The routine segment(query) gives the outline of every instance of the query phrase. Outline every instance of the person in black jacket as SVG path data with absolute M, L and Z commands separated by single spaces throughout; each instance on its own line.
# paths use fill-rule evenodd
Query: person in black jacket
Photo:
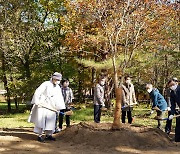
M 180 106 L 180 87 L 177 82 L 175 82 L 172 78 L 168 83 L 168 85 L 171 90 L 170 96 L 171 106 L 171 115 L 169 116 L 169 120 L 172 120 L 174 116 L 174 114 L 179 115 L 180 113 L 180 111 L 176 111 L 176 104 L 179 108 Z M 180 117 L 176 117 L 176 121 L 175 134 L 175 142 L 180 142 Z
M 167 108 L 168 112 L 168 116 L 172 115 L 171 114 L 171 105 L 170 96 L 171 90 L 168 86 L 168 84 L 165 92 L 166 94 L 166 99 L 168 107 Z M 167 119 L 169 120 L 166 121 L 165 132 L 169 135 L 170 134 L 172 126 L 172 120 Z M 173 79 L 178 85 L 178 79 L 174 77 Z M 176 111 L 178 108 L 176 103 L 176 105 Z

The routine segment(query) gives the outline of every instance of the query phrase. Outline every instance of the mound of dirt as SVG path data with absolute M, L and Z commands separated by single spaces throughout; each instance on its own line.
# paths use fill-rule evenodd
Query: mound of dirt
M 33 132 L 33 128 L 0 128 L 0 153 L 3 154 L 49 154 L 53 153 L 62 154 L 119 154 L 123 153 L 130 154 L 134 153 L 145 154 L 143 153 L 150 154 L 179 154 L 180 148 L 180 143 L 171 142 L 165 133 L 160 130 L 151 128 L 131 126 L 127 124 L 123 125 L 120 130 L 116 131 L 111 130 L 111 123 L 103 123 L 99 124 L 93 123 L 80 123 L 65 129 L 59 133 L 54 135 L 57 141 L 45 141 L 45 143 L 41 143 L 37 141 L 37 136 Z
M 137 149 L 141 151 L 145 150 L 146 151 L 154 149 L 165 149 L 178 146 L 177 143 L 172 142 L 164 132 L 158 129 L 143 127 L 139 127 L 131 126 L 127 124 L 123 124 L 121 129 L 115 131 L 111 130 L 111 123 L 103 123 L 99 124 L 93 123 L 80 123 L 76 125 L 74 125 L 66 129 L 56 136 L 60 139 L 66 142 L 71 142 L 74 144 L 82 144 L 95 147 L 106 151 L 108 150 L 112 152 L 113 149 L 119 149 L 117 148 L 127 147 L 133 149 Z

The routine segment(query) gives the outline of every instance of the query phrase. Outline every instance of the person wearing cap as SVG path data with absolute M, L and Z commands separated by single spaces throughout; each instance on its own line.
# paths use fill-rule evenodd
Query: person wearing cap
M 28 121 L 33 123 L 35 124 L 34 131 L 35 133 L 39 134 L 38 139 L 39 142 L 44 142 L 45 138 L 47 140 L 51 140 L 55 141 L 55 138 L 51 135 L 53 134 L 55 130 L 56 114 L 56 113 L 62 109 L 65 109 L 64 99 L 63 98 L 60 86 L 59 85 L 60 82 L 62 78 L 62 76 L 60 73 L 56 72 L 52 75 L 51 80 L 43 82 L 36 90 L 34 94 L 32 99 L 31 104 L 34 104 L 32 108 L 31 113 L 29 117 Z M 46 135 L 44 139 L 43 137 L 43 131 Z
M 170 94 L 171 110 L 171 115 L 169 115 L 169 120 L 172 120 L 175 114 L 178 115 L 180 114 L 180 110 L 176 110 L 176 104 L 180 109 L 180 86 L 178 85 L 178 81 L 176 81 L 173 79 L 171 79 L 170 81 L 169 79 L 168 86 L 171 90 Z M 180 116 L 178 117 L 176 117 L 175 135 L 175 142 L 180 142 Z

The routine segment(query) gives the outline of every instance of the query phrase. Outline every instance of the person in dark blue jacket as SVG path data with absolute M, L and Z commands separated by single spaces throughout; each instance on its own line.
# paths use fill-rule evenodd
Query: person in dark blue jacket
M 168 83 L 165 91 L 167 104 L 168 108 L 167 106 L 168 114 L 168 118 L 171 114 L 171 103 L 170 98 L 171 90 L 169 86 L 168 87 Z M 172 125 L 172 120 L 167 119 L 169 120 L 166 121 L 165 132 L 169 135 L 170 134 Z M 177 85 L 178 83 L 178 79 L 175 77 L 171 79 L 175 82 L 176 82 Z M 176 103 L 176 109 L 178 112 L 178 106 Z
M 174 116 L 174 114 L 180 115 L 178 114 L 180 114 L 180 110 L 176 111 L 176 104 L 180 109 L 180 87 L 177 82 L 175 82 L 172 78 L 168 83 L 168 85 L 171 90 L 170 96 L 171 106 L 171 115 L 169 116 L 169 120 L 172 120 Z M 175 142 L 180 142 L 180 117 L 176 117 L 176 121 L 175 134 Z
M 167 103 L 163 96 L 160 93 L 158 89 L 153 88 L 152 84 L 148 84 L 147 83 L 146 88 L 149 94 L 152 101 L 152 109 L 156 109 L 158 119 L 163 119 L 164 117 L 164 115 L 167 109 Z M 162 129 L 162 125 L 163 121 L 162 120 L 158 120 L 158 124 L 157 128 Z

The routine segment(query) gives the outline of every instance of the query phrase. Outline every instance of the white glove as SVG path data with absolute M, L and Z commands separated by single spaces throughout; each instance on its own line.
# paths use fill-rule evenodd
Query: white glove
M 169 107 L 166 108 L 168 109 L 166 110 L 171 111 L 171 108 Z
M 151 109 L 150 114 L 153 114 L 155 112 L 152 110 Z
M 168 119 L 171 120 L 172 120 L 174 116 L 172 115 L 170 115 Z

